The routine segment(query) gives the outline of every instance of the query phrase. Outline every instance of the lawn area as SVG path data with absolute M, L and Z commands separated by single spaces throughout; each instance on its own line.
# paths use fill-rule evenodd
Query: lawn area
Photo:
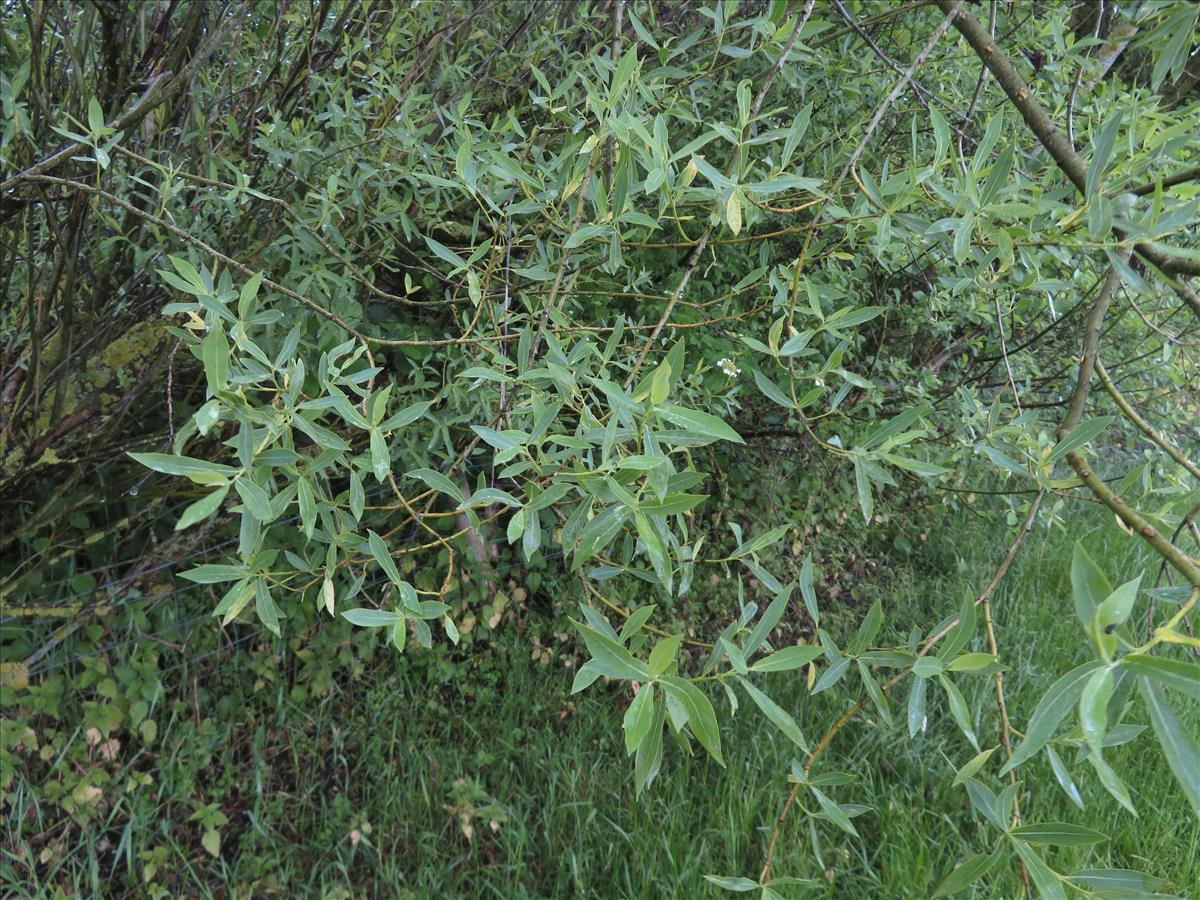
M 163 674 L 165 694 L 155 706 L 153 741 L 121 736 L 121 748 L 90 747 L 86 726 L 58 735 L 50 762 L 21 768 L 7 797 L 4 873 L 9 896 L 44 896 L 53 884 L 86 896 L 112 889 L 163 896 L 643 897 L 717 895 L 703 874 L 757 876 L 794 748 L 744 706 L 723 735 L 727 768 L 669 745 L 661 776 L 636 800 L 618 725 L 629 696 L 603 683 L 571 697 L 568 642 L 543 666 L 514 628 L 450 683 L 457 664 L 426 654 L 344 646 L 332 670 L 245 649 Z M 817 771 L 845 771 L 855 780 L 829 790 L 838 802 L 870 806 L 854 820 L 860 839 L 850 838 L 823 820 L 818 826 L 819 856 L 806 819 L 792 814 L 781 838 L 774 874 L 820 878 L 816 887 L 792 888 L 796 896 L 926 898 L 958 861 L 995 839 L 948 777 L 974 754 L 941 705 L 930 700 L 928 730 L 910 741 L 899 713 L 895 727 L 885 728 L 870 710 L 839 734 Z M 1163 766 L 1136 767 L 1136 756 L 1160 752 L 1149 730 L 1111 753 L 1127 772 L 1140 819 L 1120 809 L 1086 767 L 1074 767 L 1084 810 L 1053 785 L 1044 753 L 1037 757 L 1039 791 L 1019 795 L 1026 821 L 1062 820 L 1104 831 L 1112 840 L 1089 847 L 1051 849 L 1048 859 L 1059 872 L 1108 867 L 1135 868 L 1168 880 L 1186 897 L 1200 876 L 1200 829 Z M 1009 710 L 1018 729 L 1050 681 L 1086 658 L 1086 648 L 1070 608 L 1068 570 L 1072 541 L 1060 531 L 1034 531 L 995 601 L 997 637 L 1005 649 Z M 985 581 L 1004 548 L 981 531 L 961 541 L 936 541 L 877 586 L 891 622 L 932 621 Z M 773 694 L 793 713 L 811 744 L 856 697 L 848 683 L 811 698 L 794 672 L 771 675 Z M 1117 580 L 1134 575 L 1147 556 L 1099 516 L 1083 540 Z M 966 682 L 982 747 L 997 743 L 992 679 Z M 104 699 L 83 689 L 58 701 L 61 721 L 88 721 Z M 1013 897 L 1020 891 L 1015 862 L 974 896 Z M 89 760 L 103 777 L 78 780 L 63 770 L 62 759 Z M 61 815 L 55 784 L 74 791 L 79 824 Z M 32 876 L 23 862 L 49 850 L 56 851 Z M 78 793 L 90 783 L 104 793 L 94 806 Z M 1194 705 L 1178 704 L 1192 728 L 1200 721 Z M 902 710 L 909 683 L 903 682 L 891 704 Z

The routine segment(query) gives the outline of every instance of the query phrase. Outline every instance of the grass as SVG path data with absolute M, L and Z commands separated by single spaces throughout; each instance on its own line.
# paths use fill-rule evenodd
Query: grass
M 455 690 L 446 670 L 383 654 L 322 696 L 304 697 L 281 678 L 253 690 L 245 657 L 210 675 L 203 688 L 185 682 L 160 716 L 158 740 L 120 768 L 151 773 L 152 789 L 130 793 L 63 842 L 58 860 L 37 869 L 43 883 L 68 884 L 82 894 L 260 895 L 448 897 L 693 897 L 718 893 L 702 880 L 704 873 L 757 876 L 769 830 L 787 787 L 783 778 L 794 752 L 753 708 L 744 707 L 723 732 L 727 769 L 669 746 L 662 774 L 642 800 L 633 798 L 631 767 L 620 743 L 619 723 L 627 692 L 602 684 L 570 698 L 568 672 L 531 661 L 527 645 L 511 634 L 495 668 L 463 676 L 479 686 L 470 694 Z M 996 838 L 968 807 L 964 790 L 950 785 L 954 771 L 974 753 L 931 690 L 928 731 L 911 741 L 902 727 L 906 682 L 892 699 L 898 727 L 889 731 L 868 713 L 842 731 L 819 769 L 852 772 L 855 783 L 829 789 L 837 801 L 873 807 L 855 820 L 858 840 L 821 821 L 819 862 L 803 817 L 793 814 L 783 832 L 774 873 L 822 878 L 821 885 L 796 896 L 926 898 L 954 864 Z M 1105 832 L 1112 840 L 1090 848 L 1050 848 L 1046 858 L 1061 873 L 1087 867 L 1135 868 L 1169 880 L 1184 895 L 1200 881 L 1200 830 L 1148 731 L 1109 757 L 1129 783 L 1141 816 L 1135 819 L 1102 791 L 1088 766 L 1073 767 L 1086 807 L 1079 811 L 1056 785 L 1042 755 L 1026 769 L 1021 801 L 1026 821 L 1066 820 Z M 1034 533 L 994 602 L 1013 722 L 1019 729 L 1052 679 L 1087 658 L 1086 644 L 1071 612 L 1067 577 L 1072 540 L 1059 531 Z M 920 563 L 893 573 L 884 598 L 889 626 L 900 632 L 943 616 L 984 581 L 1004 549 L 978 532 L 927 551 Z M 1 866 L 13 897 L 40 894 L 22 863 L 40 852 L 35 836 L 55 824 L 54 807 L 20 772 L 8 799 L 8 847 Z M 764 687 L 796 717 L 811 743 L 857 696 L 849 688 L 810 698 L 792 673 L 767 676 Z M 1140 547 L 1098 519 L 1082 539 L 1115 580 L 1131 577 L 1147 561 Z M 992 680 L 959 680 L 972 704 L 982 746 L 997 743 Z M 225 816 L 219 860 L 200 846 L 202 823 L 188 818 L 208 803 Z M 976 890 L 977 897 L 1015 897 L 1021 889 L 1011 862 Z M 1200 715 L 1175 699 L 1175 706 L 1195 733 Z

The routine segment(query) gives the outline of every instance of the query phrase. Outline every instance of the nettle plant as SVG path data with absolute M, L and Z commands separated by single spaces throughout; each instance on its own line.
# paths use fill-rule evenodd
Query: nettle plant
M 249 112 L 231 102 L 217 154 L 206 130 L 178 123 L 200 174 L 184 173 L 169 152 L 89 102 L 90 135 L 10 176 L 3 190 L 85 194 L 97 210 L 118 209 L 157 243 L 183 242 L 159 278 L 182 298 L 166 307 L 173 337 L 201 363 L 206 396 L 165 452 L 132 454 L 145 467 L 198 484 L 174 528 L 199 529 L 230 512 L 238 518 L 236 550 L 183 575 L 221 588 L 215 612 L 226 623 L 254 614 L 272 633 L 319 610 L 389 634 L 397 649 L 459 638 L 448 591 L 417 587 L 406 564 L 442 557 L 447 587 L 463 545 L 494 523 L 527 561 L 559 552 L 585 600 L 573 624 L 588 654 L 573 687 L 628 681 L 633 695 L 620 726 L 639 795 L 657 779 L 668 743 L 724 761 L 716 696 L 734 711 L 747 699 L 798 753 L 758 874 L 709 877 L 712 883 L 770 898 L 812 873 L 773 871 L 786 817 L 802 813 L 819 865 L 831 831 L 859 836 L 851 776 L 819 767 L 840 731 L 862 713 L 916 737 L 945 710 L 971 753 L 953 778 L 996 839 L 947 875 L 937 894 L 953 894 L 1014 860 L 1041 896 L 1156 891 L 1152 877 L 1119 869 L 1053 872 L 1043 846 L 1088 844 L 1105 836 L 1069 823 L 1024 821 L 1030 761 L 1043 752 L 1060 787 L 1078 803 L 1074 771 L 1085 765 L 1126 810 L 1137 806 L 1105 751 L 1140 736 L 1130 717 L 1146 715 L 1186 799 L 1200 815 L 1200 752 L 1172 705 L 1195 694 L 1200 668 L 1168 650 L 1197 647 L 1187 628 L 1200 595 L 1198 562 L 1178 545 L 1196 531 L 1197 467 L 1176 441 L 1190 433 L 1182 407 L 1160 405 L 1156 428 L 1104 366 L 1129 368 L 1151 353 L 1160 364 L 1135 373 L 1153 392 L 1184 391 L 1195 369 L 1181 317 L 1200 315 L 1194 288 L 1196 197 L 1181 169 L 1195 136 L 1151 95 L 1082 79 L 1099 38 L 1070 37 L 1062 22 L 1009 22 L 1016 35 L 1043 39 L 1081 75 L 1031 91 L 993 30 L 952 1 L 897 7 L 907 68 L 862 37 L 852 9 L 826 21 L 816 4 L 611 4 L 610 34 L 591 18 L 542 25 L 518 77 L 493 70 L 505 56 L 491 31 L 474 30 L 440 56 L 406 53 L 412 37 L 438 18 L 422 7 L 385 26 L 367 20 L 291 70 L 320 66 L 295 94 L 258 83 Z M 775 552 L 793 524 L 715 534 L 697 522 L 709 482 L 741 443 L 766 437 L 805 446 L 869 529 L 908 486 L 964 488 L 963 473 L 1004 478 L 1017 538 L 988 586 L 930 623 L 895 622 L 878 602 L 846 637 L 819 607 L 813 558 L 792 573 Z M 1083 495 L 1101 504 L 1191 586 L 1142 589 L 1139 580 L 1112 589 L 1106 572 L 1079 552 L 1071 571 L 1076 609 L 1096 658 L 1055 681 L 1022 729 L 1010 723 L 990 601 L 1028 531 Z M 1196 14 L 1189 4 L 1145 4 L 1128 16 L 1154 92 L 1182 74 Z M 706 570 L 755 580 L 762 603 L 731 597 L 727 619 L 702 641 L 658 626 L 655 613 L 703 584 Z M 1101 437 L 1147 440 L 1153 454 L 1115 490 L 1094 471 Z M 811 743 L 782 701 L 803 687 L 831 722 Z M 997 744 L 982 739 L 985 711 L 968 700 L 974 678 L 995 682 Z M 628 610 L 606 593 L 619 578 L 642 586 L 653 602 Z M 815 631 L 807 644 L 781 642 L 778 627 L 802 608 Z M 1144 641 L 1129 623 L 1144 599 L 1161 611 Z M 245 263 L 217 249 L 243 245 L 246 232 L 266 236 Z M 987 76 L 941 42 L 964 37 Z M 693 301 L 695 284 L 732 268 L 734 275 Z M 494 98 L 471 94 L 488 71 L 503 85 Z M 216 109 L 223 77 L 196 78 Z M 86 179 L 52 174 L 67 162 L 86 166 Z M 875 59 L 896 78 L 883 95 Z M 132 229 L 121 237 L 139 248 L 148 236 Z M 1046 108 L 1065 110 L 1065 136 Z M 1131 314 L 1104 318 L 1128 298 Z

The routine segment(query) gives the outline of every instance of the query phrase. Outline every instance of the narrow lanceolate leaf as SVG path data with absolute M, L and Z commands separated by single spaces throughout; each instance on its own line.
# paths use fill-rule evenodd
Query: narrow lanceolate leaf
M 209 493 L 186 508 L 175 526 L 176 531 L 182 530 L 208 517 L 218 510 L 229 490 L 228 485 L 224 485 Z
M 1053 448 L 1048 458 L 1047 462 L 1054 462 L 1093 440 L 1111 424 L 1115 417 L 1105 416 L 1088 420 L 1077 426 Z
M 1001 856 L 1001 849 L 997 848 L 992 854 L 975 854 L 967 858 L 942 881 L 932 896 L 933 900 L 952 895 L 964 890 L 981 879 L 989 872 Z
M 1121 869 L 1085 869 L 1070 875 L 1070 880 L 1084 888 L 1099 893 L 1105 897 L 1140 897 L 1161 891 L 1168 886 L 1164 880 L 1137 871 Z
M 809 753 L 808 748 L 798 725 L 790 714 L 745 678 L 737 678 L 742 687 L 769 720 L 804 752 Z
M 458 486 L 444 475 L 429 468 L 420 468 L 407 473 L 409 477 L 418 478 L 430 487 L 451 497 L 460 505 L 465 502 L 465 498 Z
M 725 765 L 721 749 L 720 735 L 714 710 L 706 695 L 697 687 L 684 679 L 673 676 L 665 676 L 662 682 L 685 707 L 688 717 L 688 724 L 696 738 L 709 754 L 721 765 Z
M 715 440 L 726 440 L 740 444 L 745 443 L 739 434 L 719 418 L 710 414 L 668 404 L 655 407 L 655 412 L 686 431 Z
M 130 457 L 144 466 L 165 474 L 185 476 L 201 483 L 217 483 L 211 479 L 207 482 L 200 480 L 205 476 L 221 479 L 228 478 L 236 475 L 239 471 L 230 466 L 187 457 L 158 453 L 128 453 Z
M 596 670 L 607 677 L 629 680 L 650 681 L 649 672 L 641 662 L 632 657 L 626 648 L 616 640 L 572 619 L 570 620 L 583 639 L 592 658 L 589 663 Z
M 1059 785 L 1076 806 L 1082 809 L 1084 805 L 1083 799 L 1068 770 L 1051 743 L 1045 746 L 1047 756 L 1051 764 L 1052 771 Z
M 1023 825 L 1012 830 L 1011 834 L 1031 843 L 1050 844 L 1060 846 L 1071 846 L 1092 844 L 1108 840 L 1108 836 L 1100 832 L 1078 825 L 1062 822 L 1047 822 L 1043 823 Z
M 362 608 L 357 608 L 343 611 L 342 616 L 353 625 L 371 628 L 393 626 L 400 617 L 399 613 L 387 611 Z
M 972 725 L 969 707 L 965 699 L 953 681 L 943 675 L 938 675 L 939 680 L 946 692 L 953 718 L 976 752 L 980 749 Z
M 654 717 L 654 684 L 646 684 L 640 688 L 628 708 L 623 719 L 623 728 L 627 755 L 632 755 L 649 733 Z
M 925 700 L 927 679 L 918 677 L 914 679 L 909 698 L 907 710 L 907 725 L 910 737 L 924 731 L 926 726 Z
M 265 578 L 258 578 L 256 584 L 255 607 L 257 615 L 264 626 L 278 637 L 282 635 L 279 623 L 279 611 L 270 594 Z
M 893 722 L 890 706 L 882 690 L 872 675 L 867 664 L 861 659 L 857 659 L 856 662 L 862 681 L 878 712 L 885 725 L 890 728 Z
M 753 374 L 755 382 L 761 392 L 769 399 L 775 403 L 789 410 L 793 409 L 794 405 L 790 398 L 786 395 L 780 387 L 756 369 Z
M 1085 685 L 1080 697 L 1079 712 L 1080 724 L 1086 742 L 1094 753 L 1100 753 L 1103 745 L 1103 740 L 1107 730 L 1108 719 L 1107 708 L 1114 691 L 1114 680 L 1112 668 L 1107 667 L 1094 673 Z
M 1071 579 L 1074 607 L 1078 618 L 1085 629 L 1091 629 L 1095 609 L 1112 591 L 1111 585 L 1103 571 L 1088 555 L 1081 545 L 1077 543 L 1074 549 L 1071 566 Z
M 761 672 L 773 672 L 794 670 L 803 667 L 822 655 L 823 651 L 821 647 L 813 645 L 797 645 L 783 648 L 756 662 L 750 667 L 752 671 Z
M 1025 730 L 1025 738 L 999 773 L 1004 774 L 1028 760 L 1042 748 L 1053 736 L 1060 723 L 1077 701 L 1090 677 L 1103 664 L 1094 660 L 1083 664 L 1060 678 L 1054 683 L 1038 703 Z
M 400 575 L 394 561 L 391 557 L 386 544 L 382 538 L 373 531 L 368 531 L 368 544 L 374 558 L 392 583 L 398 585 L 402 582 Z
M 705 874 L 704 877 L 707 881 L 725 890 L 736 892 L 746 892 L 753 891 L 759 888 L 758 883 L 748 878 L 737 876 L 718 876 Z
M 836 803 L 817 788 L 810 785 L 810 790 L 816 798 L 825 816 L 842 830 L 848 834 L 855 837 L 859 836 L 849 817 Z
M 236 480 L 235 487 L 244 504 L 251 514 L 261 522 L 267 523 L 274 519 L 269 497 L 263 488 L 254 483 L 246 475 Z
M 1200 752 L 1194 735 L 1188 732 L 1166 700 L 1162 690 L 1157 684 L 1144 677 L 1138 677 L 1138 686 L 1147 706 L 1155 732 L 1168 763 L 1196 816 L 1200 818 Z
M 871 485 L 866 467 L 861 460 L 855 458 L 854 463 L 855 481 L 857 494 L 860 506 L 865 522 L 869 524 L 873 517 L 874 504 Z
M 662 757 L 662 740 L 665 717 L 665 702 L 661 696 L 656 698 L 653 706 L 654 714 L 650 729 L 644 740 L 638 746 L 635 757 L 635 795 L 640 797 L 641 792 L 653 782 L 660 769 Z
M 1034 849 L 1020 840 L 1013 839 L 1012 843 L 1023 863 L 1037 892 L 1038 896 L 1044 900 L 1067 900 L 1065 888 L 1057 875 Z
M 979 753 L 960 768 L 956 774 L 952 784 L 956 786 L 962 783 L 976 774 L 986 763 L 992 754 L 996 751 L 997 747 L 993 747 Z
M 1120 664 L 1137 674 L 1154 680 L 1169 689 L 1178 691 L 1200 701 L 1200 665 L 1182 660 L 1138 654 L 1131 654 L 1121 658 Z

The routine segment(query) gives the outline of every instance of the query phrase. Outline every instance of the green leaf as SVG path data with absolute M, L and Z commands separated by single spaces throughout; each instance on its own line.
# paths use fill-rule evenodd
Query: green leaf
M 186 508 L 175 526 L 176 531 L 183 530 L 200 521 L 207 518 L 219 509 L 229 489 L 229 485 L 224 485 L 209 493 Z
M 430 487 L 451 497 L 461 506 L 465 501 L 464 496 L 459 488 L 447 476 L 428 468 L 418 468 L 407 473 L 408 477 L 418 478 Z
M 238 580 L 247 574 L 247 569 L 243 566 L 216 564 L 205 564 L 181 573 L 180 576 L 196 583 L 207 584 Z
M 819 694 L 837 684 L 845 674 L 851 662 L 850 658 L 842 658 L 826 669 L 818 679 L 812 690 L 813 695 Z
M 803 667 L 822 655 L 823 651 L 821 647 L 813 645 L 797 645 L 783 648 L 758 661 L 750 667 L 753 672 L 773 672 L 794 670 Z
M 924 731 L 926 725 L 925 702 L 927 679 L 918 677 L 914 679 L 910 693 L 907 708 L 907 725 L 910 737 L 914 736 L 919 732 Z
M 326 450 L 344 451 L 350 449 L 350 445 L 335 433 L 323 426 L 309 420 L 300 414 L 296 414 L 291 421 L 293 426 L 310 438 L 316 444 Z
M 577 671 L 573 679 L 571 690 L 572 695 L 577 693 L 585 689 L 597 680 L 602 674 L 598 669 L 589 662 L 585 662 Z
M 1053 744 L 1047 744 L 1045 748 L 1055 779 L 1063 790 L 1076 806 L 1082 809 L 1084 805 L 1081 795 L 1070 774 L 1057 753 L 1054 749 Z
M 1120 659 L 1120 664 L 1138 675 L 1150 678 L 1171 689 L 1179 691 L 1200 701 L 1200 665 L 1182 660 L 1139 654 L 1130 654 Z
M 1072 882 L 1077 882 L 1084 888 L 1113 897 L 1138 897 L 1159 892 L 1167 886 L 1167 881 L 1136 871 L 1121 869 L 1085 869 L 1068 876 Z
M 1148 709 L 1155 732 L 1168 763 L 1196 816 L 1200 819 L 1200 752 L 1195 737 L 1187 731 L 1166 700 L 1161 687 L 1144 677 L 1138 677 L 1138 686 Z
M 633 44 L 622 53 L 615 69 L 611 84 L 608 98 L 610 106 L 617 100 L 632 78 L 638 62 L 637 45 Z
M 639 607 L 631 613 L 622 626 L 619 635 L 619 640 L 624 644 L 642 628 L 651 617 L 657 608 L 653 603 Z
M 372 554 L 378 564 L 392 583 L 399 586 L 403 581 L 383 539 L 375 531 L 368 530 L 368 544 Z
M 1008 824 L 1005 820 L 1005 816 L 997 809 L 998 802 L 994 793 L 985 785 L 974 778 L 968 777 L 963 783 L 972 807 L 991 824 L 1001 830 L 1006 830 Z
M 583 639 L 592 658 L 591 666 L 605 676 L 626 680 L 650 681 L 649 671 L 637 660 L 617 641 L 571 618 L 570 620 Z
M 654 686 L 652 683 L 641 686 L 625 713 L 622 724 L 627 755 L 632 755 L 649 733 L 654 719 Z
M 372 466 L 372 470 L 378 483 L 382 483 L 387 477 L 390 471 L 390 453 L 385 439 L 380 429 L 371 428 L 369 441 Z
M 971 885 L 978 881 L 992 869 L 1001 856 L 1001 849 L 997 848 L 992 854 L 975 854 L 968 857 L 940 883 L 932 896 L 933 900 L 963 891 Z
M 769 720 L 790 740 L 806 753 L 810 752 L 799 727 L 791 715 L 755 686 L 747 679 L 738 677 L 738 681 L 749 696 Z
M 1092 149 L 1092 158 L 1086 175 L 1085 188 L 1085 196 L 1091 198 L 1095 193 L 1109 159 L 1124 116 L 1123 110 L 1112 113 L 1093 140 Z
M 734 671 L 740 675 L 744 675 L 748 672 L 748 668 L 746 660 L 740 649 L 731 641 L 723 637 L 718 642 L 721 648 L 729 660 Z
M 361 478 L 357 472 L 353 472 L 350 477 L 349 498 L 350 509 L 355 521 L 360 521 L 365 507 L 365 492 L 363 487 Z
M 613 234 L 613 229 L 607 225 L 591 224 L 582 227 L 570 235 L 563 245 L 564 249 L 573 249 L 591 240 L 599 238 L 606 238 Z
M 993 748 L 980 752 L 960 768 L 953 780 L 952 785 L 956 786 L 963 783 L 969 778 L 975 775 L 986 763 L 992 754 L 996 751 L 997 747 L 992 747 Z
M 683 706 L 688 716 L 688 724 L 698 741 L 720 766 L 725 765 L 721 750 L 720 735 L 714 710 L 706 695 L 690 682 L 675 676 L 664 676 L 661 682 Z
M 1088 753 L 1087 760 L 1095 770 L 1104 788 L 1126 809 L 1136 817 L 1138 813 L 1132 802 L 1127 786 L 1100 754 L 1096 752 Z
M 388 418 L 379 425 L 379 429 L 385 433 L 394 430 L 405 427 L 425 415 L 432 403 L 424 401 L 412 405 L 396 413 Z
M 129 453 L 128 455 L 143 466 L 165 474 L 185 476 L 200 484 L 220 483 L 214 479 L 230 478 L 238 474 L 238 470 L 226 465 L 188 457 L 157 453 Z
M 275 519 L 269 497 L 264 489 L 250 480 L 248 476 L 244 475 L 236 480 L 234 485 L 245 506 L 254 517 L 263 523 L 267 523 Z
M 97 98 L 94 96 L 89 99 L 87 112 L 88 116 L 88 126 L 93 138 L 100 136 L 104 128 L 104 114 Z
M 256 272 L 243 285 L 239 293 L 238 315 L 241 320 L 245 321 L 253 311 L 254 305 L 264 277 L 263 272 Z
M 1047 462 L 1053 463 L 1094 439 L 1114 421 L 1114 417 L 1105 416 L 1088 420 L 1078 425 L 1054 447 L 1049 456 Z
M 395 624 L 402 618 L 400 614 L 396 612 L 362 608 L 356 608 L 343 611 L 342 616 L 354 626 L 371 628 L 388 627 Z
M 969 708 L 965 699 L 955 684 L 944 675 L 937 676 L 947 695 L 952 715 L 956 723 L 975 750 L 979 750 L 978 741 L 973 730 Z
M 675 659 L 683 638 L 679 635 L 670 635 L 659 640 L 651 652 L 648 659 L 648 667 L 650 675 L 656 677 L 665 673 Z
M 665 716 L 665 703 L 662 697 L 657 697 L 654 704 L 654 716 L 649 733 L 639 745 L 635 757 L 635 795 L 640 797 L 641 792 L 653 782 L 660 769 L 662 757 L 662 739 Z
M 786 409 L 790 410 L 794 409 L 794 405 L 790 398 L 772 381 L 756 369 L 753 374 L 755 382 L 759 389 L 767 398 Z
M 1058 679 L 1039 701 L 1025 730 L 1025 738 L 1014 752 L 1011 758 L 1000 771 L 1002 775 L 1025 762 L 1040 750 L 1053 736 L 1058 726 L 1079 698 L 1089 678 L 1103 663 L 1093 660 L 1079 666 Z
M 744 654 L 748 657 L 752 656 L 763 644 L 779 622 L 790 601 L 792 590 L 791 585 L 777 594 L 771 603 L 759 618 L 750 634 L 743 645 Z
M 859 836 L 850 819 L 839 806 L 816 787 L 810 784 L 809 789 L 816 798 L 825 816 L 842 830 L 853 837 Z
M 885 725 L 890 728 L 893 723 L 890 707 L 882 690 L 872 675 L 866 662 L 860 658 L 855 661 L 865 688 Z
M 1022 841 L 1013 839 L 1012 843 L 1023 863 L 1038 893 L 1039 897 L 1045 900 L 1067 900 L 1065 891 L 1056 874 L 1049 867 L 1038 853 Z
M 799 584 L 806 608 L 815 626 L 819 626 L 819 610 L 814 588 L 813 589 L 814 571 L 811 554 L 806 555 L 799 577 Z
M 997 661 L 991 653 L 973 652 L 959 656 L 947 663 L 946 670 L 954 672 L 966 672 L 970 673 L 984 671 L 992 671 Z
M 1087 554 L 1082 545 L 1077 542 L 1074 548 L 1071 567 L 1071 579 L 1074 607 L 1081 623 L 1090 635 L 1095 609 L 1112 591 L 1111 585 L 1102 570 Z
M 882 603 L 877 599 L 869 609 L 854 637 L 850 643 L 848 652 L 856 656 L 867 650 L 877 636 L 883 621 Z
M 1114 633 L 1116 627 L 1125 623 L 1133 609 L 1142 575 L 1137 578 L 1118 587 L 1096 608 L 1092 620 L 1092 633 L 1097 645 L 1107 658 L 1111 658 L 1116 648 L 1117 639 Z
M 709 882 L 723 889 L 736 892 L 747 892 L 755 890 L 759 887 L 758 883 L 744 877 L 706 875 L 702 876 Z
M 860 507 L 866 523 L 870 525 L 873 515 L 874 503 L 869 475 L 862 459 L 856 457 L 853 461 L 854 467 L 856 489 Z
M 1095 672 L 1086 683 L 1080 697 L 1079 706 L 1079 718 L 1085 741 L 1094 753 L 1100 753 L 1108 723 L 1107 706 L 1113 695 L 1114 685 L 1113 671 L 1111 667 L 1106 667 Z
M 454 251 L 437 241 L 425 235 L 424 239 L 429 248 L 440 258 L 454 266 L 455 271 L 466 269 L 468 265 L 467 261 Z
M 656 407 L 655 412 L 688 432 L 717 440 L 726 440 L 743 445 L 744 440 L 729 426 L 720 419 L 707 413 L 667 404 Z
M 1092 829 L 1069 823 L 1051 821 L 1043 823 L 1022 825 L 1012 830 L 1011 834 L 1028 842 L 1061 846 L 1069 846 L 1088 845 L 1108 840 L 1108 836 Z
M 256 579 L 255 607 L 258 617 L 265 627 L 277 636 L 281 637 L 281 631 L 279 623 L 279 611 L 271 597 L 268 585 L 264 578 Z
M 214 318 L 201 347 L 201 356 L 207 381 L 209 392 L 214 394 L 226 387 L 229 371 L 230 346 L 221 319 Z

